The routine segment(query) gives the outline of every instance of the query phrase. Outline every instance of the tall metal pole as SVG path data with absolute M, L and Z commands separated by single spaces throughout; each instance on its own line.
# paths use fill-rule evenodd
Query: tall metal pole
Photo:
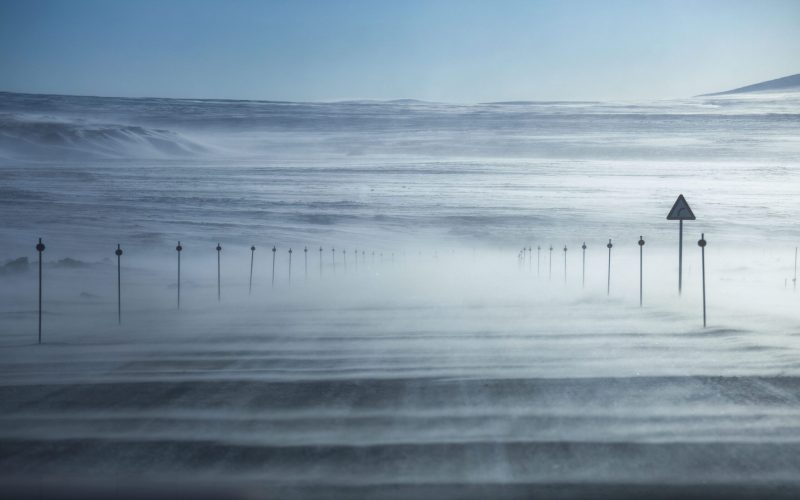
M 218 302 L 221 301 L 221 252 L 222 248 L 220 243 L 219 242 L 216 248 L 218 255 Z
M 42 254 L 45 249 L 45 245 L 42 243 L 42 239 L 40 237 L 37 246 L 36 244 L 36 249 L 38 253 L 38 268 L 39 272 L 38 279 L 39 283 L 38 296 L 38 343 L 41 344 L 42 332 Z
M 644 306 L 643 305 L 643 247 L 645 244 L 645 242 L 640 234 L 640 238 L 638 244 L 640 248 L 640 307 Z
M 683 236 L 683 218 L 679 222 L 679 279 L 678 283 L 679 291 L 679 296 L 682 291 L 682 258 Z
M 607 245 L 608 251 L 608 268 L 607 289 L 607 295 L 610 295 L 610 287 L 611 265 L 611 250 L 613 246 L 610 238 L 609 241 Z
M 276 252 L 276 246 L 274 245 L 272 249 L 273 256 L 272 267 L 272 280 L 271 284 L 272 288 L 274 288 L 275 276 L 275 272 Z
M 707 243 L 704 237 L 704 233 L 701 233 L 701 238 L 698 242 L 698 246 L 702 247 L 701 248 L 702 276 L 702 285 L 703 307 L 703 327 L 705 328 L 707 324 L 706 319 L 706 293 L 705 270 L 705 265 L 704 250 Z
M 585 252 L 587 247 L 585 243 L 583 241 L 582 248 L 582 288 L 585 288 Z
M 251 263 L 250 267 L 249 288 L 249 296 L 252 292 L 252 281 L 253 277 L 254 257 L 254 252 L 256 248 L 255 245 L 251 246 Z
M 176 246 L 177 256 L 177 309 L 180 310 L 180 301 L 181 279 L 181 253 L 183 249 L 180 241 L 178 241 L 178 245 Z
M 320 245 L 319 252 L 319 257 L 320 273 L 320 277 L 322 277 L 323 271 L 323 249 Z
M 123 253 L 119 243 L 115 253 L 117 257 L 118 263 L 118 324 L 121 324 L 121 257 Z
M 565 245 L 563 250 L 564 252 L 564 272 L 565 284 L 567 281 L 567 246 Z

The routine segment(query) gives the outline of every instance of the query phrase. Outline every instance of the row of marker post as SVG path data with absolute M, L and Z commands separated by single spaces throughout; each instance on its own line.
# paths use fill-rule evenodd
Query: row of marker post
M 36 247 L 38 254 L 39 283 L 38 298 L 38 342 L 41 343 L 42 333 L 42 254 L 46 248 L 40 237 Z M 703 326 L 707 326 L 705 267 L 705 248 L 707 244 L 703 233 L 698 243 L 701 253 L 702 294 L 703 310 Z M 123 251 L 119 243 L 115 251 L 117 259 L 118 322 L 122 323 L 121 276 L 121 258 Z M 641 235 L 637 243 L 639 247 L 639 306 L 643 307 L 643 249 L 645 241 Z M 176 246 L 177 256 L 177 309 L 181 308 L 181 255 L 183 248 L 180 240 Z M 216 247 L 217 255 L 217 289 L 218 301 L 221 301 L 221 256 L 222 246 L 219 242 Z M 528 269 L 532 272 L 532 246 L 520 250 L 519 256 L 520 266 L 524 267 L 526 259 L 528 262 Z M 607 285 L 607 295 L 610 295 L 612 252 L 613 244 L 611 238 L 606 245 L 608 252 Z M 586 252 L 587 246 L 584 241 L 581 246 L 582 254 L 581 286 L 585 288 L 586 278 Z M 250 246 L 251 253 L 248 294 L 252 294 L 255 246 Z M 277 248 L 272 246 L 272 287 L 275 283 L 275 271 Z M 793 287 L 796 291 L 797 279 L 798 249 L 795 247 Z M 554 247 L 549 245 L 548 279 L 552 279 L 552 254 Z M 303 248 L 304 258 L 304 274 L 308 277 L 308 246 Z M 541 276 L 541 246 L 537 246 L 537 276 Z M 564 259 L 564 280 L 567 281 L 567 258 L 568 246 L 563 247 Z M 319 247 L 319 274 L 323 275 L 323 248 Z M 336 249 L 331 247 L 331 264 L 335 273 L 336 259 Z M 289 248 L 289 286 L 291 286 L 292 248 Z M 342 262 L 346 273 L 347 265 L 347 251 L 342 249 Z M 360 254 L 356 249 L 354 263 L 357 271 Z M 679 294 L 681 291 L 681 279 L 682 264 L 679 263 Z M 366 263 L 366 250 L 361 250 L 362 265 Z M 373 265 L 375 262 L 375 250 L 371 254 Z M 383 253 L 379 253 L 382 263 Z M 392 262 L 394 262 L 394 253 L 392 253 Z M 682 250 L 679 255 L 682 261 Z
M 703 326 L 706 327 L 706 297 L 705 274 L 705 248 L 707 244 L 703 233 L 698 241 L 698 245 L 701 250 L 702 284 L 703 318 Z M 639 306 L 643 307 L 643 248 L 646 242 L 641 235 L 638 241 L 640 262 L 639 263 Z M 607 295 L 610 295 L 611 271 L 611 253 L 614 246 L 610 238 L 606 245 L 608 252 L 607 283 Z M 531 269 L 532 257 L 532 247 L 528 246 L 527 248 L 523 247 L 518 256 L 522 267 L 527 259 L 529 263 L 529 270 Z M 584 241 L 581 246 L 582 252 L 582 272 L 581 283 L 583 288 L 585 288 L 586 265 L 586 251 L 587 247 Z M 554 247 L 550 245 L 549 250 L 548 275 L 548 279 L 552 279 L 552 254 Z M 567 281 L 567 256 L 568 248 L 566 244 L 563 249 L 564 255 L 564 276 L 565 284 Z M 540 275 L 540 256 L 541 246 L 537 246 L 537 276 Z M 682 252 L 681 251 L 679 269 L 679 295 L 681 291 Z M 797 247 L 795 250 L 795 277 L 793 280 L 796 288 L 797 258 Z
M 38 344 L 42 344 L 42 298 L 43 290 L 42 255 L 45 250 L 45 246 L 40 237 L 35 248 L 38 254 Z M 117 259 L 118 324 L 122 323 L 121 277 L 121 258 L 123 251 L 119 243 L 115 251 Z M 181 255 L 184 248 L 179 240 L 176 248 L 177 256 L 177 309 L 181 308 Z M 222 246 L 219 242 L 215 249 L 217 253 L 217 291 L 218 301 L 221 301 L 221 258 Z M 252 294 L 255 246 L 250 247 L 251 253 L 248 294 Z M 277 247 L 272 246 L 272 273 L 271 284 L 274 288 L 275 280 L 275 270 Z M 308 276 L 308 247 L 304 246 L 304 272 L 306 279 Z M 289 247 L 289 286 L 291 286 L 292 257 L 293 249 Z M 323 248 L 319 247 L 320 277 L 323 273 Z M 336 259 L 336 249 L 331 248 L 331 262 L 335 274 Z M 346 274 L 347 268 L 347 251 L 342 249 L 344 270 Z M 366 250 L 361 251 L 362 264 L 366 263 Z M 358 269 L 358 250 L 355 250 L 355 268 Z M 375 251 L 371 251 L 372 263 L 375 264 Z M 380 262 L 383 263 L 383 252 L 379 252 Z M 394 263 L 394 252 L 391 252 L 391 262 Z

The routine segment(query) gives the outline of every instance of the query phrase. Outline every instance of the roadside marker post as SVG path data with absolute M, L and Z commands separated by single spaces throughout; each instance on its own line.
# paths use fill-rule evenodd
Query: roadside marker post
M 586 245 L 583 241 L 582 248 L 582 288 L 585 288 L 585 276 L 586 258 L 585 260 L 587 246 Z
M 707 324 L 706 315 L 706 291 L 705 268 L 705 248 L 707 244 L 706 240 L 704 238 L 704 233 L 702 233 L 701 238 L 698 242 L 698 245 L 701 249 L 701 259 L 702 281 L 702 294 L 703 316 L 703 327 L 705 328 Z
M 218 256 L 218 302 L 222 301 L 221 300 L 221 252 L 222 248 L 220 243 L 219 242 L 216 248 L 216 249 Z
M 272 277 L 271 284 L 272 288 L 274 288 L 275 278 L 275 270 L 276 256 L 276 252 L 277 250 L 275 244 L 272 249 L 273 256 L 272 267 Z
M 540 256 L 541 246 L 537 246 L 537 277 L 541 276 L 540 275 Z
M 123 253 L 119 243 L 114 254 L 117 256 L 118 270 L 118 305 L 118 324 L 121 324 L 121 257 Z
M 256 249 L 257 248 L 253 245 L 250 249 L 251 249 L 251 261 L 250 266 L 249 287 L 249 295 L 251 295 L 252 291 L 253 270 L 254 264 L 254 253 Z
M 640 307 L 644 306 L 643 305 L 643 247 L 645 244 L 645 242 L 640 234 L 640 238 L 638 244 L 640 248 Z
M 42 344 L 42 254 L 45 249 L 45 245 L 42 243 L 42 239 L 40 237 L 38 243 L 35 247 L 38 253 L 38 280 L 39 284 L 38 293 L 38 344 Z
M 611 250 L 613 246 L 611 239 L 609 239 L 609 241 L 607 245 L 606 245 L 608 249 L 608 267 L 607 290 L 607 295 L 610 295 L 610 288 L 611 266 Z
M 179 240 L 176 247 L 177 255 L 177 309 L 180 310 L 180 302 L 181 280 L 181 253 L 183 248 Z

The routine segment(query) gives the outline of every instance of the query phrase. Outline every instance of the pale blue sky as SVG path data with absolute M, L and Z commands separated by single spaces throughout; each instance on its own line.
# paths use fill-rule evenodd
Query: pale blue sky
M 619 1 L 411 0 L 307 0 L 263 1 L 149 0 L 130 1 L 98 0 L 0 0 L 0 90 L 95 95 L 290 100 L 332 100 L 354 98 L 411 98 L 456 102 L 476 102 L 493 100 L 636 99 L 681 97 L 721 90 L 800 72 L 800 0 L 623 0 Z

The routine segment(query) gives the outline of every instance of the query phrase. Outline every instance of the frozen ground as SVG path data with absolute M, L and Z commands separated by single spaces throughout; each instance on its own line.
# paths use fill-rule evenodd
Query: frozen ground
M 105 99 L 3 94 L 0 98 L 0 220 L 5 238 L 1 263 L 24 256 L 34 265 L 36 237 L 45 238 L 44 345 L 36 345 L 36 272 L 5 266 L 0 277 L 0 469 L 4 488 L 16 495 L 121 497 L 191 492 L 192 497 L 363 498 L 612 497 L 795 497 L 800 491 L 800 298 L 791 285 L 800 206 L 800 106 L 796 97 L 712 98 L 660 103 L 514 103 L 467 106 L 408 102 L 308 104 Z M 677 193 L 684 192 L 699 219 L 686 224 L 684 295 L 676 294 L 676 224 L 663 220 Z M 697 238 L 703 230 L 708 240 L 709 328 L 702 329 Z M 123 245 L 123 323 L 117 326 L 115 243 Z M 645 308 L 638 308 L 638 235 L 645 235 Z M 183 241 L 181 311 L 176 310 L 176 242 Z M 217 301 L 215 244 L 222 241 L 222 301 Z M 607 297 L 607 239 L 613 238 L 611 295 Z M 250 244 L 257 245 L 252 296 L 248 294 Z M 581 242 L 587 241 L 587 280 L 581 286 Z M 530 244 L 533 253 L 519 266 L 517 251 Z M 278 245 L 273 287 L 271 245 Z M 290 279 L 287 248 L 294 249 Z

